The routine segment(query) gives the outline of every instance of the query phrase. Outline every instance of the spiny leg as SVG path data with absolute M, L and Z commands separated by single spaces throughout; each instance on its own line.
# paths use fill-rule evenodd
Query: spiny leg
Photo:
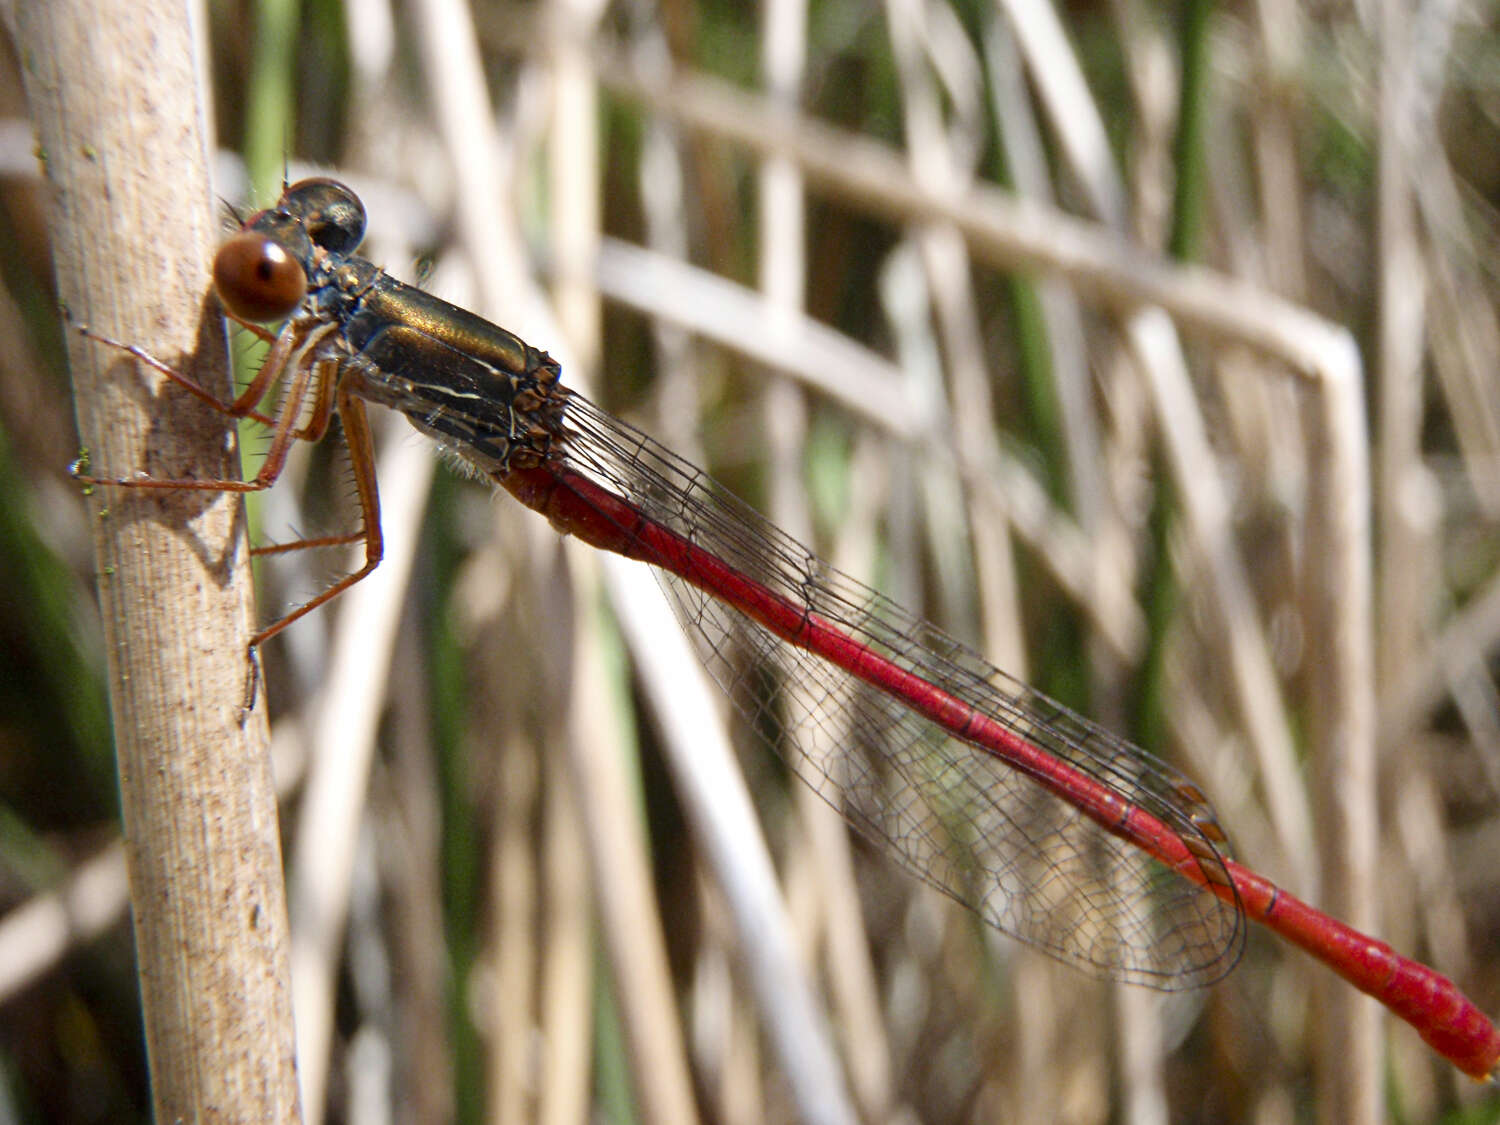
M 255 399 L 240 409 L 243 394 L 228 404 L 203 387 L 198 382 L 139 346 L 127 343 L 97 332 L 85 325 L 75 325 L 77 331 L 86 338 L 129 355 L 161 374 L 220 413 L 235 417 L 248 418 L 268 427 L 275 426 L 275 419 L 253 409 Z
M 375 569 L 383 554 L 372 440 L 363 405 L 340 388 L 337 360 L 316 355 L 318 346 L 336 327 L 328 322 L 298 327 L 294 322 L 274 337 L 253 325 L 246 326 L 272 341 L 272 348 L 255 379 L 231 404 L 222 401 L 192 380 L 145 350 L 80 328 L 86 336 L 133 356 L 228 417 L 251 419 L 272 428 L 272 439 L 260 471 L 251 479 L 170 479 L 143 477 L 100 477 L 87 474 L 85 457 L 74 463 L 73 476 L 84 484 L 108 487 L 245 494 L 267 490 L 283 473 L 293 441 L 316 442 L 326 435 L 337 405 L 351 458 L 361 513 L 361 529 L 352 533 L 299 539 L 293 542 L 252 548 L 252 555 L 259 556 L 366 542 L 365 564 L 305 604 L 253 635 L 251 649 L 339 594 Z M 274 383 L 285 376 L 288 384 L 277 414 L 269 417 L 254 408 Z M 306 426 L 295 425 L 303 413 L 310 393 L 313 398 Z
M 274 548 L 262 548 L 258 553 L 274 553 L 316 546 L 334 546 L 363 540 L 365 547 L 365 561 L 359 568 L 338 580 L 318 595 L 260 631 L 251 640 L 252 649 L 307 614 L 335 598 L 372 572 L 383 559 L 383 537 L 380 521 L 378 490 L 375 471 L 374 444 L 363 404 L 340 386 L 334 392 L 350 457 L 361 514 L 361 531 L 343 536 L 303 541 Z

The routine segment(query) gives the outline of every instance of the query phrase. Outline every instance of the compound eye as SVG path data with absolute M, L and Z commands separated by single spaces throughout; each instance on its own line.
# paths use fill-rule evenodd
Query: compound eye
M 364 206 L 352 190 L 335 180 L 324 178 L 311 178 L 290 186 L 284 191 L 280 206 L 300 221 L 313 243 L 333 254 L 352 254 L 363 240 L 366 221 Z
M 301 264 L 279 243 L 261 234 L 247 231 L 232 238 L 220 248 L 215 258 L 213 271 L 215 288 L 225 307 L 237 317 L 250 322 L 265 323 L 285 319 L 301 302 L 307 291 L 307 278 Z

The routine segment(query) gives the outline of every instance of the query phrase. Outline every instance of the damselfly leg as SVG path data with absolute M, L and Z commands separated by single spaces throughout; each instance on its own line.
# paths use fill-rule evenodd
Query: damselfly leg
M 338 410 L 351 463 L 360 514 L 358 531 L 333 535 L 309 537 L 251 548 L 255 557 L 365 543 L 364 562 L 305 603 L 257 631 L 250 641 L 253 648 L 354 585 L 377 567 L 383 555 L 372 437 L 363 405 L 340 387 L 336 363 L 316 355 L 317 346 L 332 329 L 328 324 L 301 325 L 294 319 L 279 333 L 272 333 L 230 311 L 230 318 L 272 345 L 253 381 L 231 403 L 222 400 L 186 374 L 143 349 L 79 326 L 79 331 L 88 338 L 129 355 L 230 419 L 248 419 L 267 427 L 272 434 L 265 458 L 256 476 L 247 480 L 211 478 L 196 479 L 93 475 L 83 457 L 73 464 L 73 475 L 83 484 L 102 487 L 226 493 L 254 493 L 268 489 L 282 476 L 293 441 L 319 442 L 328 432 L 334 411 Z M 276 410 L 268 416 L 257 407 L 280 383 L 286 383 Z

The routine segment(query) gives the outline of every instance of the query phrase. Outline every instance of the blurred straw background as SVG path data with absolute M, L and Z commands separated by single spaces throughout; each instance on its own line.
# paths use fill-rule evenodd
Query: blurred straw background
M 994 663 L 1170 758 L 1209 793 L 1242 861 L 1455 978 L 1487 1010 L 1500 1013 L 1500 565 L 1500 342 L 1494 253 L 1500 234 L 1500 30 L 1494 5 L 1254 6 L 1000 3 L 508 4 L 448 0 L 222 3 L 203 16 L 220 148 L 219 193 L 237 205 L 273 199 L 282 176 L 321 167 L 351 182 L 370 210 L 369 257 L 514 330 L 563 360 L 566 379 L 708 470 L 822 555 L 983 651 Z M 677 652 L 649 582 L 560 538 L 538 518 L 439 467 L 426 441 L 390 417 L 379 471 L 389 558 L 376 577 L 281 637 L 263 654 L 288 862 L 302 1090 L 307 1121 L 1497 1121 L 1500 1103 L 1309 961 L 1255 931 L 1238 971 L 1207 992 L 1161 994 L 1093 982 L 1009 942 L 885 864 L 783 769 Z M 84 504 L 65 472 L 77 449 L 30 132 L 12 55 L 0 80 L 0 492 L 0 1121 L 122 1121 L 149 1113 Z M 299 453 L 282 486 L 251 509 L 257 539 L 341 528 L 352 492 L 334 442 Z M 717 744 L 738 753 L 785 901 L 764 903 L 731 781 L 705 773 Z M 307 599 L 342 564 L 301 559 L 260 573 L 262 619 Z

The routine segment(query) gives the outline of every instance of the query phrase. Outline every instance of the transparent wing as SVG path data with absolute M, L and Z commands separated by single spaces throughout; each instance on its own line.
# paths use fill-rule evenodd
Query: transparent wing
M 1245 925 L 1219 851 L 1225 839 L 1200 791 L 1170 766 L 1008 676 L 947 635 L 826 564 L 682 459 L 575 394 L 568 396 L 561 437 L 544 468 L 618 529 L 626 553 L 657 563 L 660 580 L 711 673 L 744 716 L 799 777 L 908 871 L 965 905 L 999 930 L 1095 975 L 1173 989 L 1210 984 L 1232 968 L 1243 946 Z M 1064 776 L 1090 779 L 1075 786 L 1046 785 L 966 735 L 974 722 L 939 723 L 878 685 L 911 674 L 1071 768 Z M 1103 793 L 1158 820 L 1200 867 L 1197 880 L 1178 873 L 1083 811 L 1081 793 Z M 864 678 L 787 639 L 721 600 L 715 589 L 796 608 L 801 620 L 831 626 Z M 619 501 L 606 511 L 594 485 Z

